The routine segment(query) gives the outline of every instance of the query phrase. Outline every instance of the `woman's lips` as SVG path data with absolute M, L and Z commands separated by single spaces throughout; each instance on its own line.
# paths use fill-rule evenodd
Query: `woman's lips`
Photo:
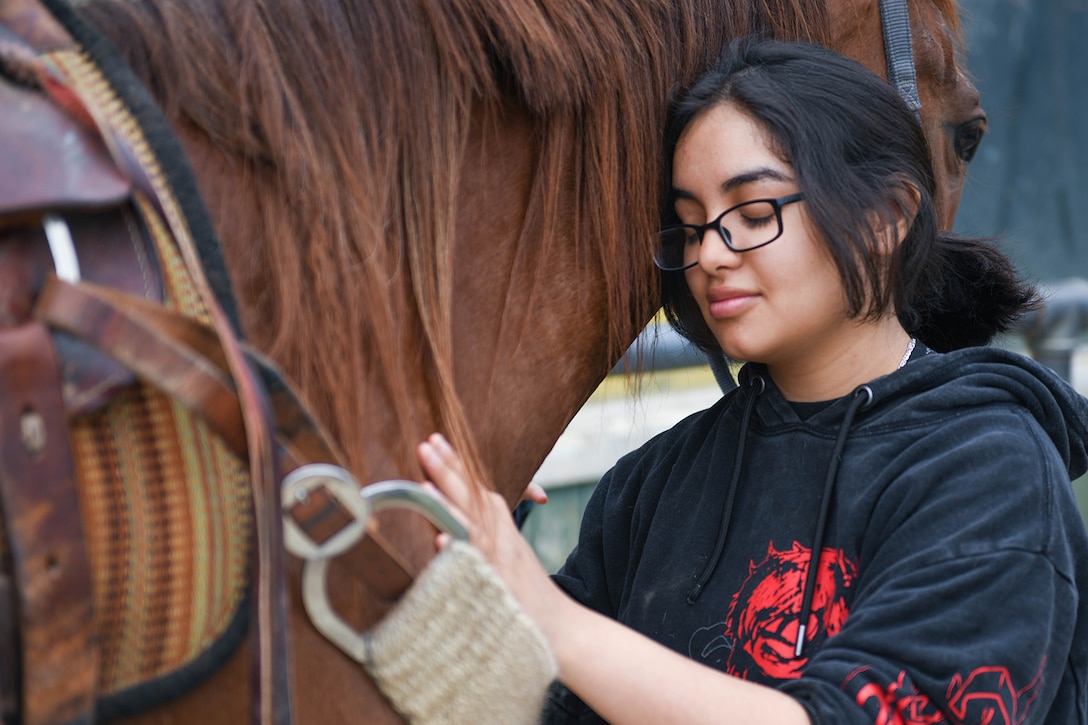
M 708 294 L 709 310 L 710 315 L 717 320 L 734 316 L 747 309 L 755 302 L 757 294 L 743 290 L 726 288 L 726 289 L 711 290 Z

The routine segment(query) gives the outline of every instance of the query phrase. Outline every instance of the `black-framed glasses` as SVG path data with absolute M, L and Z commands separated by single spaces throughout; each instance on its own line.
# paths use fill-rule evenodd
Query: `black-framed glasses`
M 767 245 L 779 238 L 783 232 L 782 207 L 804 199 L 803 192 L 777 198 L 752 200 L 729 208 L 712 221 L 701 225 L 683 224 L 664 228 L 654 236 L 655 250 L 654 256 L 656 265 L 664 271 L 682 271 L 694 266 L 698 261 L 699 250 L 705 232 L 710 229 L 716 230 L 728 248 L 736 252 L 747 252 Z

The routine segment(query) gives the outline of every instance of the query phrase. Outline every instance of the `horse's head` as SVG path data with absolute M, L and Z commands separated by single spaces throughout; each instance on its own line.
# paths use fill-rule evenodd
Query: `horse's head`
M 911 37 L 918 90 L 921 102 L 920 117 L 930 146 L 937 188 L 936 201 L 941 228 L 951 229 L 959 204 L 969 165 L 987 128 L 986 114 L 981 107 L 978 91 L 958 62 L 957 52 L 962 33 L 956 0 L 909 0 Z M 857 59 L 879 74 L 887 76 L 887 59 L 884 46 L 871 41 L 881 33 L 880 4 L 877 0 L 848 0 L 832 6 L 833 47 Z

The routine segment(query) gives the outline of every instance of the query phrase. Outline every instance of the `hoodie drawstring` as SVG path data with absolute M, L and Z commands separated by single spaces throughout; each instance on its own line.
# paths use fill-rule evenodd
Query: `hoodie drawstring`
M 756 399 L 765 390 L 766 384 L 762 377 L 755 376 L 749 384 L 751 389 L 743 410 L 733 468 L 725 505 L 719 527 L 719 535 L 712 555 L 687 598 L 687 604 L 694 604 L 699 597 L 705 585 L 715 570 L 723 551 L 732 516 L 732 509 L 742 473 L 749 423 Z
M 836 441 L 828 468 L 809 564 L 804 585 L 795 652 L 795 659 L 802 655 L 806 641 L 807 623 L 811 612 L 825 533 L 834 487 L 850 427 L 857 412 L 872 402 L 874 393 L 868 385 L 862 385 L 854 391 L 853 398 L 844 416 Z

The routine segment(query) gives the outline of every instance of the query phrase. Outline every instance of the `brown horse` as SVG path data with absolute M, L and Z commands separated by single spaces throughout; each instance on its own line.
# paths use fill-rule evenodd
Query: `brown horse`
M 885 63 L 877 0 L 647 0 L 643 2 L 367 0 L 95 0 L 79 10 L 109 35 L 158 100 L 184 143 L 219 234 L 248 337 L 280 364 L 339 443 L 359 481 L 420 477 L 413 445 L 434 430 L 443 430 L 465 454 L 478 477 L 515 502 L 561 432 L 656 309 L 656 284 L 647 240 L 658 218 L 662 173 L 659 145 L 669 94 L 707 66 L 727 39 L 750 31 L 830 45 L 883 74 Z M 956 63 L 957 21 L 955 0 L 912 0 L 910 6 L 924 122 L 938 174 L 942 223 L 950 227 L 969 159 L 986 125 L 976 93 Z M 292 662 L 297 720 L 304 723 L 398 721 L 359 667 L 311 628 L 298 601 L 298 571 L 292 571 Z M 181 699 L 135 718 L 138 723 L 245 721 L 247 657 L 239 653 L 214 677 Z M 332 583 L 337 608 L 367 626 L 390 606 L 353 580 L 341 577 Z M 384 526 L 420 568 L 432 553 L 432 532 L 408 515 L 391 518 Z

